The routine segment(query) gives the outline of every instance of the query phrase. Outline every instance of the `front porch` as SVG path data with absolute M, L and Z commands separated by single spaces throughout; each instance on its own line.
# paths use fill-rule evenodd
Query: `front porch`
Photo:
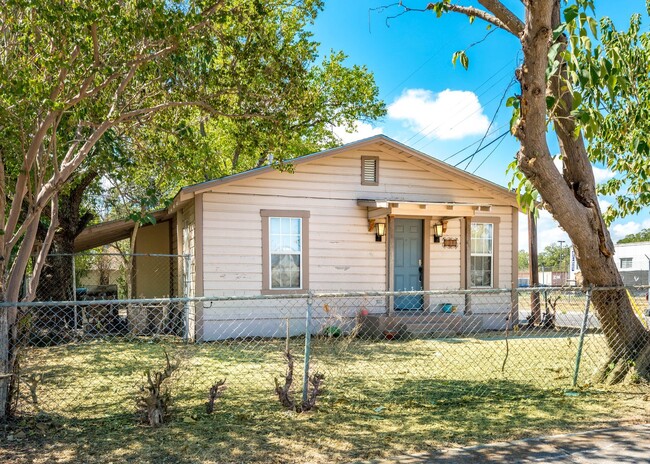
M 442 336 L 454 336 L 479 332 L 483 330 L 483 317 L 479 315 L 452 314 L 423 312 L 397 312 L 390 314 L 373 314 L 360 317 L 362 335 L 372 338 L 394 338 L 408 336 L 414 336 L 418 337 L 431 335 Z

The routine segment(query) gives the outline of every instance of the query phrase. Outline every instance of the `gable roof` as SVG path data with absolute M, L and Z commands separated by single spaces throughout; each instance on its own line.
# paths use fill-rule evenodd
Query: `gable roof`
M 362 148 L 370 145 L 377 144 L 387 148 L 401 156 L 424 164 L 436 169 L 437 171 L 472 185 L 475 189 L 489 192 L 489 194 L 505 200 L 505 204 L 518 207 L 515 193 L 495 183 L 457 168 L 397 141 L 383 134 L 379 134 L 368 138 L 353 142 L 334 148 L 287 160 L 289 164 L 298 165 L 333 156 L 349 150 Z M 277 170 L 273 166 L 267 165 L 236 174 L 184 187 L 180 189 L 170 206 L 170 213 L 183 203 L 198 194 L 215 189 L 223 185 Z

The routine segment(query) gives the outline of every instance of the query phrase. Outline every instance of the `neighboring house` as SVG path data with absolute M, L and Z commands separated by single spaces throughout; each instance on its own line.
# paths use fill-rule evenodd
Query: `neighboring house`
M 635 243 L 630 243 L 616 244 L 614 258 L 618 269 L 623 279 L 624 285 L 631 286 L 645 286 L 649 284 L 650 270 L 650 242 L 639 242 Z M 573 248 L 571 248 L 570 279 L 580 281 L 580 271 Z
M 136 241 L 136 252 L 190 254 L 190 272 L 171 268 L 166 282 L 136 282 L 136 295 L 149 297 L 172 295 L 207 296 L 304 294 L 310 291 L 376 291 L 517 288 L 518 244 L 518 208 L 515 193 L 414 150 L 381 134 L 367 139 L 293 160 L 294 172 L 282 172 L 268 166 L 181 189 L 167 210 L 156 213 L 157 225 L 140 228 Z M 338 301 L 340 314 L 352 318 L 363 308 L 372 313 L 410 315 L 448 310 L 451 304 L 457 312 L 445 316 L 496 330 L 505 327 L 507 320 L 517 321 L 515 296 L 509 292 L 496 295 L 466 295 L 450 293 L 446 296 L 416 297 L 370 297 Z M 196 306 L 196 339 L 205 340 L 242 336 L 283 336 L 287 318 L 292 333 L 304 332 L 304 321 L 288 316 L 297 299 L 208 303 Z M 79 250 L 127 237 L 134 225 L 127 221 L 115 221 L 93 227 L 81 234 L 76 244 Z M 314 307 L 319 314 L 338 303 L 334 299 L 326 305 L 316 300 Z M 241 324 L 252 315 L 257 319 L 251 324 Z M 137 277 L 146 280 L 144 271 L 138 268 Z M 148 265 L 138 259 L 137 268 Z
M 650 242 L 640 242 L 636 243 L 630 243 L 618 244 L 614 247 L 616 248 L 615 257 L 616 263 L 626 285 L 636 286 L 641 285 L 648 285 L 648 280 L 650 272 Z

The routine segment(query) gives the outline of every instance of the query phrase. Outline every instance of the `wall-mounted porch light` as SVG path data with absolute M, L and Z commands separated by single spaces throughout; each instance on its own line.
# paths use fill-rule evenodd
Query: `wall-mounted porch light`
M 382 237 L 385 236 L 386 228 L 386 224 L 381 222 L 377 222 L 375 225 L 375 230 L 376 238 L 375 236 L 376 241 L 380 242 L 382 241 Z
M 433 233 L 434 243 L 440 243 L 442 235 L 446 232 L 447 227 L 446 221 L 442 221 L 442 222 L 434 224 L 433 227 Z
M 368 230 L 369 232 L 374 231 L 375 233 L 375 237 L 376 241 L 381 242 L 383 237 L 386 233 L 386 219 L 381 218 L 379 219 L 369 219 L 369 225 Z

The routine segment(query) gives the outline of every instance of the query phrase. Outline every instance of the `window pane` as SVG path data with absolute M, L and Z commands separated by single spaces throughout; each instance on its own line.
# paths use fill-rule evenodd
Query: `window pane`
M 271 254 L 271 288 L 300 288 L 300 255 L 278 254 Z
M 471 265 L 470 278 L 471 286 L 480 287 L 492 286 L 492 257 L 488 256 L 471 256 Z
M 271 253 L 277 252 L 281 251 L 281 245 L 282 247 L 281 239 L 281 235 L 275 234 L 271 234 L 270 239 L 270 249 Z
M 271 288 L 278 289 L 286 289 L 301 288 L 301 279 L 302 225 L 302 218 L 281 217 L 283 218 L 270 218 L 269 242 L 270 248 L 270 279 Z
M 281 218 L 281 231 L 279 231 L 283 234 L 288 234 L 290 231 L 290 218 Z
M 270 233 L 273 234 L 277 234 L 281 233 L 281 219 L 283 218 L 278 218 L 272 217 L 274 218 L 270 218 Z
M 492 224 L 471 223 L 471 253 L 491 254 L 492 250 L 493 226 Z
M 290 247 L 290 251 L 298 253 L 301 251 L 301 240 L 300 236 L 291 235 Z
M 290 232 L 293 234 L 299 235 L 301 232 L 301 219 L 299 218 L 291 218 L 291 228 Z

